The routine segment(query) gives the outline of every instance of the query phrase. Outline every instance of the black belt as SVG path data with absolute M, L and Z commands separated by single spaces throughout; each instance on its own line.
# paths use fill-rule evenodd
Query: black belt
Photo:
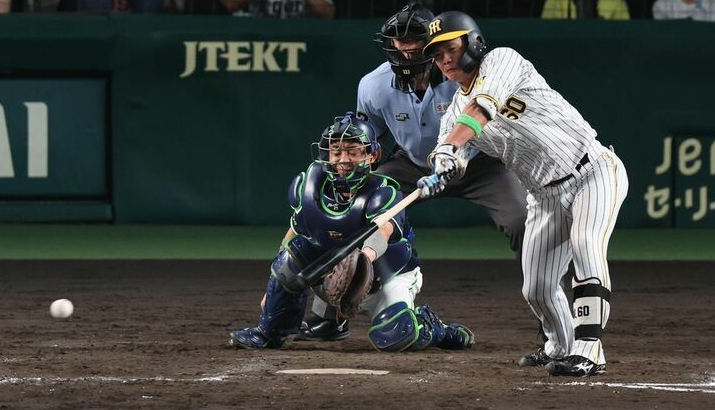
M 550 187 L 558 185 L 574 177 L 574 173 L 571 173 L 566 176 L 559 179 L 553 181 L 547 184 L 546 187 Z M 588 154 L 585 154 L 578 163 L 575 168 L 576 171 L 579 172 L 581 168 L 589 162 Z

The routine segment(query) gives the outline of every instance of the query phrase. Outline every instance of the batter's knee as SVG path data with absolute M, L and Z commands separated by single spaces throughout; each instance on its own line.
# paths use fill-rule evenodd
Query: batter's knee
M 582 255 L 588 254 L 596 256 L 600 262 L 602 251 L 602 241 L 600 235 L 598 235 L 598 231 L 594 231 L 594 233 L 588 232 L 575 232 L 572 230 L 570 234 L 570 241 L 574 254 L 574 258 L 578 258 Z
M 522 288 L 522 294 L 525 300 L 532 306 L 545 306 L 547 301 L 545 300 L 554 292 L 546 289 L 542 286 L 539 287 L 533 286 L 529 283 L 525 282 Z
M 371 328 L 368 331 L 368 337 L 372 344 L 377 350 L 394 352 L 404 350 L 413 344 L 417 339 L 419 335 L 419 325 L 413 310 L 404 302 L 399 302 L 382 310 L 373 320 Z

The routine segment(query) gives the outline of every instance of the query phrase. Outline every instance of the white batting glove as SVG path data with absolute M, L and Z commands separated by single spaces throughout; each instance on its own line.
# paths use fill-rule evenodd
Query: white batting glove
M 457 147 L 451 144 L 441 144 L 430 154 L 429 159 L 435 174 L 438 175 L 443 184 L 445 185 L 452 179 L 460 173 L 460 166 L 459 161 L 456 155 Z
M 446 184 L 436 173 L 431 175 L 422 177 L 417 181 L 416 185 L 420 192 L 420 198 L 423 199 L 431 197 L 441 192 L 445 189 Z

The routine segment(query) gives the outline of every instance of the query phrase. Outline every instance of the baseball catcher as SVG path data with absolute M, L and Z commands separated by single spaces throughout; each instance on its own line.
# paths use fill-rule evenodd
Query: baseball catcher
M 280 348 L 288 336 L 298 333 L 310 289 L 295 289 L 296 277 L 303 269 L 325 253 L 338 246 L 353 234 L 363 229 L 401 200 L 402 194 L 394 181 L 382 175 L 371 172 L 371 164 L 378 159 L 379 146 L 364 115 L 349 112 L 339 117 L 323 131 L 320 142 L 313 144 L 318 158 L 290 184 L 288 196 L 293 211 L 289 228 L 280 251 L 273 261 L 258 326 L 230 332 L 229 345 L 238 348 Z M 465 349 L 474 346 L 474 336 L 467 327 L 456 323 L 444 324 L 429 306 L 414 307 L 414 300 L 422 285 L 422 274 L 413 244 L 413 232 L 402 210 L 367 238 L 359 249 L 355 249 L 318 283 L 313 286 L 316 297 L 336 309 L 337 320 L 344 320 L 362 311 L 370 315 L 372 322 L 367 335 L 374 347 L 381 351 L 419 350 L 432 346 L 447 349 Z

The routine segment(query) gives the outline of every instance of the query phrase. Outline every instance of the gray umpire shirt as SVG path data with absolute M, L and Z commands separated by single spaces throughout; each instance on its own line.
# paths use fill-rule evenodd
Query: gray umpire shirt
M 429 86 L 421 101 L 415 93 L 409 93 L 398 90 L 394 84 L 394 74 L 387 61 L 361 79 L 358 89 L 357 109 L 367 114 L 369 118 L 369 122 L 376 136 L 382 136 L 388 129 L 393 136 L 397 144 L 403 148 L 414 163 L 422 167 L 427 167 L 426 159 L 428 155 L 437 145 L 441 117 L 446 113 L 455 93 L 458 88 L 458 84 L 454 82 L 444 81 L 434 86 Z

